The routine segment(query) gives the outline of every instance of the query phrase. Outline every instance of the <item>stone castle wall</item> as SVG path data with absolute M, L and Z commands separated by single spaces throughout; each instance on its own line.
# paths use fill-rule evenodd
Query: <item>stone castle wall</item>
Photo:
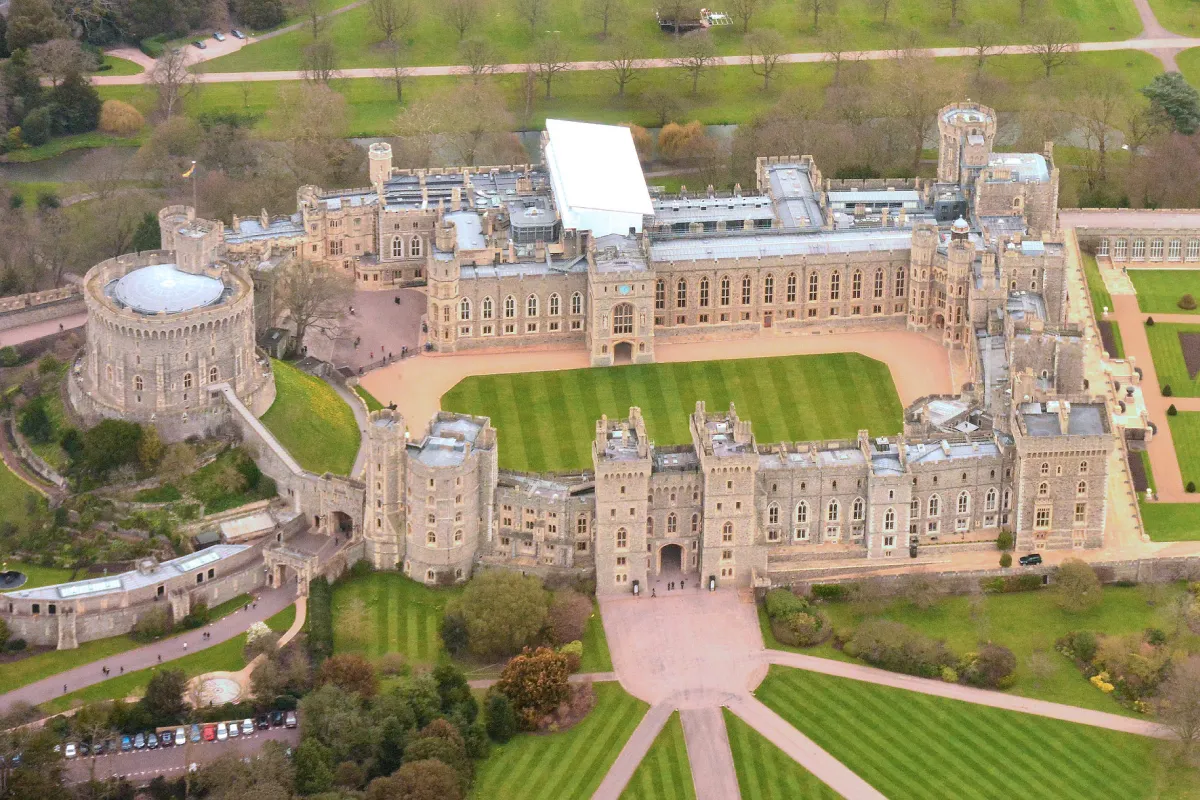
M 0 331 L 8 330 L 30 324 L 58 319 L 82 312 L 86 309 L 79 285 L 71 284 L 60 288 L 24 294 L 11 297 L 0 298 Z

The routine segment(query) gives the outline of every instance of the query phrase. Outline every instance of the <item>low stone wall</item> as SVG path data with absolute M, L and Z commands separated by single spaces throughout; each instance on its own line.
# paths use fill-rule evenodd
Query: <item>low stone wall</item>
M 19 295 L 0 299 L 0 331 L 60 318 L 85 312 L 85 305 L 79 285 L 72 284 L 61 288 Z
M 67 480 L 52 467 L 33 451 L 31 447 L 16 425 L 7 422 L 19 456 L 30 468 L 42 478 L 60 488 L 66 488 Z

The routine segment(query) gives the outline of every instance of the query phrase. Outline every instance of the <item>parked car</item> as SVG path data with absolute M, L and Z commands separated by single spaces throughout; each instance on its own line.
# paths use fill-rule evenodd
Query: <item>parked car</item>
M 243 720 L 242 725 L 242 734 L 247 735 L 252 734 L 255 730 L 254 720 L 248 718 Z
M 159 738 L 157 734 L 151 731 L 147 738 L 147 745 L 148 749 L 157 749 L 159 745 Z
M 122 752 L 127 752 L 131 751 L 133 747 L 132 740 L 130 736 L 122 736 L 121 741 L 120 748 Z
M 159 738 L 160 744 L 163 747 L 174 747 L 174 733 L 170 731 L 166 731 L 161 734 Z
M 190 732 L 190 739 L 192 743 L 197 743 L 201 741 L 202 735 L 200 726 L 197 724 L 192 724 Z
M 217 725 L 216 732 L 216 738 L 218 742 L 222 742 L 228 740 L 228 730 L 226 723 L 222 722 Z
M 104 748 L 106 754 L 116 753 L 117 749 L 117 743 L 112 739 L 108 739 L 105 743 Z
M 175 743 L 177 745 L 182 745 L 186 743 L 187 739 L 184 728 L 182 726 L 177 728 L 174 735 Z
M 210 724 L 204 726 L 202 735 L 203 741 L 208 742 L 214 741 L 216 737 L 216 727 Z
M 134 739 L 134 748 L 138 750 L 144 749 L 146 745 L 146 738 L 144 733 L 138 733 Z
M 237 737 L 240 733 L 239 724 L 235 721 L 228 723 L 227 728 L 229 737 L 232 738 Z
M 219 31 L 213 33 L 213 37 L 216 41 L 221 42 L 225 41 L 226 39 L 225 35 Z
M 86 757 L 90 755 L 92 751 L 90 746 L 85 742 L 81 742 L 78 746 L 78 755 L 81 757 Z
M 285 718 L 285 728 L 297 728 L 297 719 L 295 711 L 287 711 Z
M 194 47 L 199 48 L 197 49 L 205 50 L 207 47 L 206 43 L 200 40 L 197 40 L 192 43 Z
M 275 711 L 270 712 L 270 719 L 272 727 L 281 727 L 284 723 L 284 715 L 282 711 L 275 710 Z
M 237 29 L 232 29 L 231 33 L 235 38 L 243 41 L 246 37 L 244 33 Z
M 64 754 L 66 758 L 71 759 L 75 758 L 77 751 L 76 745 L 73 743 L 67 743 L 65 747 Z
M 1038 553 L 1033 553 L 1019 557 L 1019 564 L 1022 566 L 1029 566 L 1038 565 L 1043 563 L 1042 555 Z
M 260 730 L 265 730 L 270 728 L 270 719 L 268 714 L 262 714 L 257 717 L 257 728 Z

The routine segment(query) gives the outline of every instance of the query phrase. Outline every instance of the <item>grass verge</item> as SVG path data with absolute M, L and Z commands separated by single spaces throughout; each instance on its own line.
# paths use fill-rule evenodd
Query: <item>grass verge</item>
M 839 795 L 753 728 L 726 708 L 723 712 L 741 796 L 758 800 L 790 800 L 795 797 L 810 800 L 836 800 Z
M 360 385 L 355 385 L 353 388 L 354 392 L 364 401 L 368 412 L 384 409 L 384 405 L 367 390 Z
M 353 466 L 360 442 L 360 434 L 352 409 L 329 384 L 282 361 L 272 360 L 277 392 L 275 401 L 260 420 L 304 468 L 313 472 L 348 475 Z

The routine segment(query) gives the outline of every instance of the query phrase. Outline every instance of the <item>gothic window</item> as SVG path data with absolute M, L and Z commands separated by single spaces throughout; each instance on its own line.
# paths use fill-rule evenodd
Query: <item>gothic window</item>
M 1051 525 L 1051 513 L 1049 508 L 1041 508 L 1036 510 L 1035 519 L 1035 528 L 1042 529 L 1048 529 Z
M 741 305 L 749 305 L 752 299 L 751 295 L 752 289 L 752 282 L 750 276 L 746 276 L 742 278 Z
M 681 278 L 677 283 L 676 292 L 676 308 L 686 308 L 687 304 L 687 281 Z
M 958 496 L 957 505 L 957 514 L 965 514 L 969 512 L 970 497 L 968 492 L 964 491 Z
M 467 298 L 463 298 L 460 302 L 459 315 L 461 321 L 470 321 L 471 317 L 471 301 Z
M 665 280 L 661 279 L 657 279 L 655 286 L 655 309 L 665 309 Z
M 886 510 L 884 517 L 884 531 L 894 531 L 896 523 L 896 515 L 893 509 L 890 508 Z
M 905 293 L 906 268 L 901 267 L 896 269 L 894 284 L 894 297 L 902 297 Z
M 815 302 L 818 300 L 819 282 L 819 275 L 815 272 L 811 272 L 809 276 L 808 291 L 808 302 Z
M 139 392 L 143 391 L 144 385 L 143 380 L 141 376 L 135 376 L 134 381 L 134 387 L 135 391 Z
M 668 534 L 673 534 L 677 533 L 678 524 L 677 523 L 677 517 L 675 513 L 670 513 L 667 518 L 666 529 Z
M 183 374 L 183 389 L 191 389 L 193 384 L 193 377 L 191 372 Z
M 731 542 L 733 539 L 733 524 L 730 522 L 725 522 L 722 529 L 722 542 Z
M 774 303 L 774 279 L 773 275 L 769 274 L 764 277 L 763 292 L 763 303 L 769 305 Z
M 493 318 L 493 302 L 491 297 L 485 297 L 482 302 L 481 317 L 485 320 L 489 320 Z
M 392 258 L 400 258 L 404 257 L 404 243 L 402 238 L 397 237 L 392 240 Z
M 588 531 L 588 517 L 584 514 L 580 514 L 577 519 L 577 524 L 576 531 L 577 535 L 582 536 L 586 535 Z
M 648 537 L 653 537 L 654 533 L 654 523 L 652 517 L 647 517 L 646 524 L 646 532 Z
M 863 521 L 865 512 L 865 504 L 863 498 L 856 498 L 852 507 L 852 517 L 853 521 Z
M 209 383 L 213 383 L 218 381 L 219 377 L 218 367 L 214 366 L 209 369 Z
M 422 241 L 420 237 L 415 236 L 410 240 L 409 247 L 409 253 L 410 257 L 418 257 L 422 255 Z
M 795 519 L 797 524 L 803 524 L 807 523 L 808 511 L 808 507 L 806 502 L 802 501 L 796 506 Z
M 852 299 L 861 299 L 862 295 L 862 274 L 860 270 L 855 270 L 852 276 Z
M 450 322 L 451 312 L 451 306 L 452 305 L 448 304 L 443 307 L 443 322 Z
M 1048 462 L 1043 462 L 1040 467 L 1040 474 L 1044 476 L 1049 474 L 1049 466 Z
M 700 307 L 705 308 L 709 306 L 709 300 L 710 284 L 709 279 L 706 277 L 701 279 L 699 290 L 699 303 Z
M 938 495 L 935 494 L 930 496 L 928 503 L 928 517 L 937 517 L 940 513 L 940 499 Z
M 839 522 L 840 506 L 838 500 L 831 500 L 827 507 L 827 522 Z
M 572 295 L 571 302 L 571 314 L 576 315 L 582 314 L 582 293 L 577 292 Z
M 526 317 L 534 317 L 538 316 L 539 310 L 539 297 L 535 294 L 530 294 L 527 299 Z
M 840 272 L 836 270 L 830 274 L 829 300 L 836 301 L 840 299 Z
M 996 508 L 997 495 L 996 490 L 993 488 L 988 490 L 985 502 L 985 510 L 990 511 L 994 511 Z
M 786 283 L 786 303 L 795 303 L 797 294 L 797 278 L 795 273 L 791 273 L 787 276 Z
M 920 500 L 917 498 L 912 498 L 910 505 L 910 516 L 913 520 L 920 516 Z
M 634 315 L 634 310 L 632 304 L 624 303 L 614 307 L 613 312 L 613 325 L 612 332 L 617 335 L 633 333 Z
M 885 281 L 884 272 L 882 269 L 876 269 L 874 276 L 873 298 L 878 299 L 883 298 Z
M 1079 475 L 1086 475 L 1088 472 L 1088 461 L 1081 461 L 1079 468 Z
M 768 524 L 778 524 L 779 520 L 779 506 L 773 502 L 768 508 Z
M 1088 489 L 1086 481 L 1080 481 L 1077 486 L 1077 495 L 1082 496 L 1086 495 Z
M 504 318 L 511 319 L 515 317 L 515 299 L 511 294 L 504 299 Z
M 431 531 L 427 533 L 427 544 L 432 545 L 436 545 L 436 532 Z
M 628 535 L 625 528 L 619 528 L 616 533 L 616 549 L 627 549 L 628 545 Z
M 561 309 L 561 301 L 560 296 L 556 293 L 552 293 L 549 299 L 549 314 L 552 316 L 556 316 L 560 315 Z
M 700 524 L 700 517 L 698 513 L 693 513 L 691 519 L 691 532 L 694 534 L 699 532 Z
M 1038 496 L 1043 497 L 1049 496 L 1049 486 L 1048 482 L 1043 482 L 1039 484 L 1038 491 Z

